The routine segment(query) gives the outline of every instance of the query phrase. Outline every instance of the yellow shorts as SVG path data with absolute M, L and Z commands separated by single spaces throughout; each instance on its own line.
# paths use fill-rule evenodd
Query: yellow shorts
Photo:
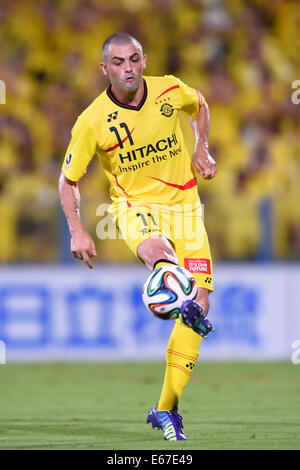
M 159 236 L 164 236 L 170 241 L 176 253 L 180 266 L 184 267 L 192 273 L 198 286 L 213 291 L 212 262 L 209 244 L 207 234 L 203 222 L 201 205 L 194 210 L 187 206 L 183 206 L 178 210 L 171 209 L 167 206 L 149 205 L 140 205 L 136 204 L 116 213 L 116 221 L 120 234 L 134 254 L 137 256 L 137 247 L 143 240 Z

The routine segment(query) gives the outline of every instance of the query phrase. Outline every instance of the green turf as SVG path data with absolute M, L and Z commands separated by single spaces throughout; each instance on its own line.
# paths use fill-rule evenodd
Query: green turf
M 200 363 L 195 369 L 182 398 L 179 412 L 184 415 L 184 427 L 188 440 L 184 442 L 165 442 L 160 432 L 145 423 L 147 413 L 159 396 L 164 372 L 164 364 L 135 363 L 129 364 L 65 364 L 23 365 L 9 364 L 0 366 L 0 449 L 109 449 L 122 450 L 201 449 L 300 449 L 300 366 L 289 363 Z

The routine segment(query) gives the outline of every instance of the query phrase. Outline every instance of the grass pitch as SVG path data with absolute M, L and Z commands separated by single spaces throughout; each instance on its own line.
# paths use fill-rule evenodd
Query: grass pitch
M 300 366 L 289 363 L 203 363 L 199 362 L 182 397 L 179 411 L 184 417 L 184 430 L 189 440 L 182 442 L 167 442 L 162 439 L 162 433 L 145 424 L 147 413 L 159 397 L 164 374 L 164 364 L 141 363 L 111 364 L 59 364 L 21 365 L 9 364 L 0 366 L 0 449 L 112 449 L 116 450 L 243 449 L 300 449 Z

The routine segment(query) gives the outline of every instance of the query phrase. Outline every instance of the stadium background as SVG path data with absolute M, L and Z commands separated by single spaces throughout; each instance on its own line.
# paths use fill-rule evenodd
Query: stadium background
M 70 131 L 78 115 L 107 85 L 98 67 L 103 40 L 113 32 L 120 30 L 129 31 L 140 39 L 148 56 L 147 75 L 174 74 L 203 92 L 210 106 L 211 117 L 210 144 L 211 152 L 218 164 L 219 173 L 213 184 L 199 179 L 199 191 L 202 201 L 206 205 L 205 220 L 215 260 L 300 259 L 299 177 L 300 167 L 299 119 L 300 107 L 291 102 L 292 82 L 300 76 L 300 44 L 296 39 L 299 26 L 299 6 L 297 1 L 224 1 L 172 0 L 84 1 L 3 1 L 0 14 L 1 54 L 1 79 L 6 83 L 7 103 L 1 106 L 0 134 L 0 216 L 2 223 L 0 238 L 0 258 L 2 262 L 60 262 L 70 256 L 64 244 L 59 242 L 65 237 L 57 196 L 57 177 L 70 137 Z M 94 235 L 97 222 L 96 209 L 99 203 L 109 202 L 108 186 L 104 173 L 95 160 L 88 174 L 82 181 L 82 216 L 90 233 Z M 109 262 L 134 261 L 133 256 L 122 241 L 99 240 L 95 237 L 100 260 Z
M 98 256 L 93 274 L 73 259 L 69 247 L 69 233 L 58 199 L 57 182 L 72 127 L 78 115 L 108 84 L 98 68 L 103 40 L 114 31 L 128 31 L 140 39 L 148 56 L 147 75 L 174 74 L 203 93 L 209 103 L 211 116 L 210 150 L 218 165 L 218 176 L 212 181 L 199 180 L 199 193 L 205 208 L 205 220 L 215 264 L 216 292 L 213 297 L 211 314 L 220 332 L 225 322 L 224 307 L 230 312 L 231 324 L 219 339 L 217 332 L 206 349 L 209 357 L 286 357 L 290 355 L 292 341 L 300 336 L 297 315 L 300 303 L 298 292 L 300 248 L 300 177 L 299 105 L 292 102 L 293 83 L 300 75 L 300 42 L 295 40 L 300 20 L 299 2 L 277 0 L 273 2 L 236 0 L 230 1 L 167 0 L 111 1 L 22 1 L 1 2 L 0 16 L 1 50 L 1 80 L 6 84 L 6 103 L 0 105 L 0 220 L 1 298 L 0 335 L 12 359 L 26 358 L 32 346 L 31 358 L 64 358 L 71 346 L 96 350 L 90 355 L 101 360 L 114 357 L 134 357 L 138 353 L 130 348 L 132 334 L 137 338 L 153 328 L 162 332 L 162 345 L 168 336 L 171 325 L 162 325 L 146 314 L 139 300 L 140 279 L 145 279 L 147 272 L 136 261 L 122 239 L 99 239 L 96 235 L 98 204 L 109 203 L 108 183 L 98 162 L 94 159 L 80 185 L 82 198 L 81 213 L 87 229 L 96 241 Z M 111 323 L 117 325 L 127 317 L 121 337 L 127 339 L 127 346 L 120 346 L 120 338 L 111 344 L 101 332 L 106 309 L 111 310 Z M 277 326 L 283 324 L 285 346 L 281 349 L 274 343 L 275 330 L 267 328 L 270 338 L 260 339 L 262 328 L 271 318 Z M 189 122 L 182 115 L 182 122 L 192 153 L 194 141 Z M 48 349 L 66 334 L 62 352 L 51 355 Z M 152 348 L 150 337 L 146 335 L 152 356 L 162 358 L 164 348 Z M 68 335 L 56 319 L 57 315 L 68 323 Z M 125 301 L 123 308 L 118 307 L 118 292 Z M 279 312 L 288 310 L 289 322 Z M 104 283 L 109 291 L 100 291 Z M 77 284 L 77 301 L 73 288 Z M 119 345 L 113 354 L 113 344 Z
M 292 102 L 293 82 L 300 78 L 300 43 L 297 39 L 300 22 L 300 7 L 298 1 L 228 0 L 88 0 L 70 1 L 0 0 L 0 80 L 6 84 L 6 102 L 0 104 L 0 343 L 0 448 L 30 448 L 165 449 L 157 434 L 145 428 L 145 413 L 157 398 L 163 378 L 165 350 L 172 323 L 159 321 L 148 314 L 141 303 L 140 288 L 148 272 L 136 262 L 122 240 L 100 240 L 96 237 L 97 205 L 109 202 L 107 181 L 99 164 L 94 159 L 80 184 L 82 219 L 97 245 L 98 256 L 92 271 L 72 258 L 69 249 L 69 236 L 58 198 L 57 185 L 60 169 L 76 117 L 107 85 L 98 67 L 103 40 L 115 31 L 128 31 L 140 39 L 148 56 L 147 75 L 174 74 L 203 93 L 209 103 L 211 116 L 210 149 L 219 166 L 216 178 L 209 182 L 199 179 L 199 194 L 205 206 L 205 220 L 214 260 L 215 292 L 211 298 L 211 320 L 216 330 L 201 347 L 199 361 L 182 400 L 185 427 L 189 440 L 186 449 L 227 448 L 299 448 L 300 291 L 300 140 L 300 105 Z M 192 151 L 193 141 L 187 121 L 183 119 L 184 132 L 190 133 L 189 146 Z

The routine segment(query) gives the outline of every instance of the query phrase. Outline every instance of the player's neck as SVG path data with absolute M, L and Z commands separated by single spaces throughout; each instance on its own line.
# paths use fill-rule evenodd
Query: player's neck
M 115 97 L 120 103 L 132 106 L 138 106 L 142 99 L 144 94 L 144 80 L 142 80 L 140 85 L 138 89 L 136 91 L 130 92 L 132 91 L 127 91 L 120 89 L 115 89 L 112 85 L 111 87 L 111 91 Z

